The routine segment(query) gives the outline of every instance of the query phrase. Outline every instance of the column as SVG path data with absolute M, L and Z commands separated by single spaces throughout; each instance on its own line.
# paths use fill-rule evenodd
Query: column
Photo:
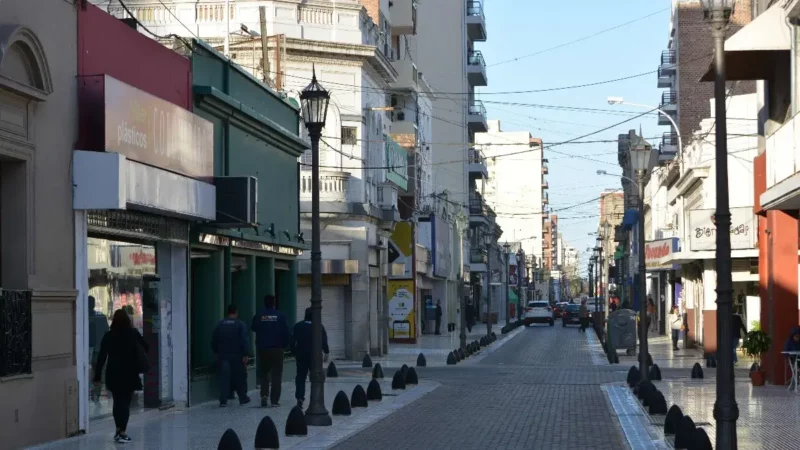
M 249 254 L 246 258 L 247 268 L 232 275 L 232 289 L 233 303 L 239 308 L 239 318 L 248 325 L 248 329 L 257 309 L 261 302 L 258 302 L 256 296 L 256 257 Z M 251 332 L 250 339 L 250 346 L 251 356 L 255 355 L 254 337 Z
M 192 258 L 192 273 L 191 322 L 192 326 L 191 333 L 191 351 L 193 368 L 210 366 L 215 362 L 215 357 L 210 345 L 212 334 L 219 320 L 224 317 L 223 294 L 223 251 L 215 251 L 210 253 L 210 258 Z
M 716 297 L 717 277 L 715 260 L 704 260 L 703 285 L 703 303 L 702 307 L 703 321 L 702 343 L 705 355 L 715 355 L 718 347 L 717 338 L 717 308 Z

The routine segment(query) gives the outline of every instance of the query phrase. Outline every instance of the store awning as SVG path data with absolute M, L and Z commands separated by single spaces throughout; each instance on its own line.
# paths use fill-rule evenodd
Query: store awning
M 630 210 L 626 210 L 623 216 L 622 225 L 623 229 L 627 231 L 631 230 L 638 220 L 639 214 L 638 210 L 632 209 L 628 209 Z
M 726 80 L 730 81 L 745 80 L 761 80 L 773 78 L 776 67 L 788 67 L 789 57 L 791 46 L 791 36 L 790 27 L 787 23 L 787 11 L 781 4 L 777 3 L 725 41 L 725 51 Z M 708 70 L 700 80 L 705 82 L 714 81 L 715 69 L 712 62 Z

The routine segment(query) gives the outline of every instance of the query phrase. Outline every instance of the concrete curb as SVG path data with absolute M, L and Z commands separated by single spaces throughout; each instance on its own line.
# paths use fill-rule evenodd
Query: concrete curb
M 470 366 L 478 363 L 488 356 L 496 351 L 518 334 L 524 331 L 526 327 L 521 326 L 511 332 L 505 335 L 494 343 L 487 347 L 482 348 L 477 354 L 460 364 L 462 366 Z

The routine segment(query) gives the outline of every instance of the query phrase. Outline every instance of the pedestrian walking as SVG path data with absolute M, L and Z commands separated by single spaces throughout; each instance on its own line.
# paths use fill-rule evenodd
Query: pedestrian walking
M 648 331 L 656 331 L 652 328 L 655 324 L 655 316 L 656 310 L 654 302 L 652 298 L 648 296 L 647 303 L 648 301 L 647 308 L 647 327 Z
M 435 310 L 435 332 L 436 336 L 441 334 L 440 329 L 442 317 L 442 311 L 441 304 L 440 300 L 437 300 L 437 302 Z
M 732 331 L 733 335 L 732 338 L 734 342 L 733 347 L 733 355 L 734 365 L 738 364 L 738 349 L 742 336 L 742 332 L 747 333 L 747 330 L 741 317 L 736 311 L 733 315 Z
M 588 309 L 586 305 L 586 299 L 582 299 L 580 308 L 579 309 L 579 315 L 580 325 L 579 332 L 585 332 L 588 325 Z
M 468 332 L 471 332 L 473 325 L 474 327 L 475 319 L 475 310 L 473 305 L 471 301 L 470 300 L 467 304 L 466 311 L 466 319 Z
M 678 346 L 678 342 L 680 337 L 680 333 L 683 328 L 683 321 L 681 316 L 676 306 L 672 306 L 668 315 L 668 322 L 670 327 L 673 346 L 673 350 L 675 351 L 679 350 Z
M 107 316 L 102 313 L 95 310 L 96 304 L 96 298 L 90 295 L 88 298 L 89 320 L 89 354 L 91 366 L 95 368 L 97 364 L 97 360 L 100 348 L 100 342 L 105 335 L 110 330 Z M 90 398 L 95 402 L 99 402 L 101 393 L 100 384 L 97 384 L 90 394 Z
M 234 305 L 229 305 L 227 309 L 227 317 L 218 323 L 213 333 L 211 344 L 212 349 L 217 356 L 219 393 L 220 407 L 225 407 L 229 398 L 230 388 L 232 384 L 238 396 L 240 405 L 248 404 L 251 399 L 247 396 L 246 375 L 246 365 L 249 360 L 248 350 L 249 344 L 248 330 L 245 324 L 238 319 L 238 308 Z
M 113 404 L 112 413 L 116 428 L 114 441 L 118 443 L 132 442 L 127 433 L 127 427 L 130 415 L 130 407 L 134 391 L 143 390 L 140 374 L 146 372 L 146 353 L 149 347 L 138 331 L 132 325 L 129 315 L 121 308 L 114 313 L 109 330 L 103 335 L 93 376 L 93 380 L 96 386 L 100 385 L 104 364 L 108 363 L 105 374 L 105 382 L 107 390 L 112 393 Z
M 290 348 L 296 360 L 296 390 L 295 397 L 297 401 L 297 405 L 302 408 L 305 398 L 305 384 L 309 374 L 312 355 L 313 340 L 312 337 L 312 310 L 310 307 L 305 310 L 304 320 L 294 325 L 290 341 Z M 322 325 L 322 342 L 323 360 L 326 361 L 330 352 L 325 328 Z
M 256 334 L 256 346 L 260 372 L 258 377 L 260 384 L 261 407 L 266 407 L 269 403 L 277 408 L 280 399 L 284 353 L 284 349 L 289 345 L 290 333 L 285 313 L 275 309 L 276 300 L 273 295 L 269 294 L 264 297 L 264 306 L 254 315 L 250 329 Z

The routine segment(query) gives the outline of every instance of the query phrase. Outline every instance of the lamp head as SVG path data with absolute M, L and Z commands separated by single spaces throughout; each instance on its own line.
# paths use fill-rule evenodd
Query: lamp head
M 724 18 L 727 22 L 734 10 L 735 4 L 735 0 L 701 0 L 705 19 L 711 19 L 717 17 Z
M 618 105 L 623 103 L 624 101 L 625 100 L 621 97 L 614 97 L 612 96 L 607 98 L 607 101 L 609 105 Z
M 300 93 L 300 98 L 302 106 L 302 113 L 303 119 L 307 128 L 313 126 L 324 127 L 326 120 L 328 106 L 330 99 L 330 93 L 321 86 L 317 81 L 315 73 L 315 68 L 312 68 L 313 74 L 311 83 Z

